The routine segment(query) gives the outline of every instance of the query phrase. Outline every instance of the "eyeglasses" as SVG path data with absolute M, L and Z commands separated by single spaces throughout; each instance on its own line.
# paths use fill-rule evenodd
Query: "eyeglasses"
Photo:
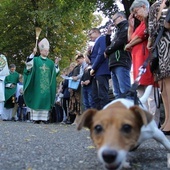
M 140 7 L 137 8 L 136 7 L 134 11 L 133 9 L 133 13 L 134 15 L 138 14 L 138 11 L 142 8 Z
M 88 34 L 90 37 L 94 32 L 94 31 Z
M 112 19 L 112 22 L 115 23 L 115 21 L 121 16 L 118 16 L 114 19 Z

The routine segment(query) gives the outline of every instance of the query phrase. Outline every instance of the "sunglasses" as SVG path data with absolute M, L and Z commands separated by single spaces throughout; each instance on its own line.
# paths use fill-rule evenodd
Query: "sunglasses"
M 115 23 L 115 21 L 121 16 L 118 16 L 114 19 L 112 19 L 112 22 Z

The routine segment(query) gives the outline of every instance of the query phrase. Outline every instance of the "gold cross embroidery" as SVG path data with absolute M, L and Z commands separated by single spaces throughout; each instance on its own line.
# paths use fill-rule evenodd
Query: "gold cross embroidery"
M 39 68 L 42 69 L 44 72 L 50 68 L 46 67 L 45 62 L 42 67 Z

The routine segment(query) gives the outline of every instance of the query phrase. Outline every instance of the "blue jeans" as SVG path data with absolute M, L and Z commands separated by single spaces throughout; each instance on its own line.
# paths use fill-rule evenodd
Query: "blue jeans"
M 111 70 L 111 75 L 113 86 L 113 93 L 115 97 L 115 98 L 119 98 L 121 94 L 127 92 L 131 87 L 130 73 L 130 69 L 128 69 L 124 67 L 120 66 L 121 67 L 113 67 Z
M 19 120 L 24 120 L 25 122 L 27 113 L 27 108 L 25 107 L 18 107 L 18 109 L 17 114 L 18 112 L 17 116 Z
M 55 119 L 54 117 L 55 121 L 56 122 L 61 122 L 63 119 L 63 110 L 62 106 L 61 106 L 57 104 L 55 104 L 55 114 L 54 112 Z
M 90 86 L 83 86 L 83 103 L 85 108 L 84 109 L 86 110 L 92 107 L 92 85 L 88 85 Z
M 110 76 L 108 75 L 100 75 L 102 76 L 97 76 L 93 78 L 92 83 L 92 99 L 93 99 L 92 103 L 92 107 L 98 109 L 98 110 L 102 109 L 105 105 L 109 103 L 109 97 L 108 93 L 109 89 L 109 80 Z

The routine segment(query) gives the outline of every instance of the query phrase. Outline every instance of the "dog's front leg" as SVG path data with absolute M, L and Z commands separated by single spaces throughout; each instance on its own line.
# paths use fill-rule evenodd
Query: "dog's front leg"
M 170 142 L 164 134 L 160 129 L 155 129 L 155 132 L 153 138 L 157 141 L 161 143 L 164 147 L 170 151 Z

